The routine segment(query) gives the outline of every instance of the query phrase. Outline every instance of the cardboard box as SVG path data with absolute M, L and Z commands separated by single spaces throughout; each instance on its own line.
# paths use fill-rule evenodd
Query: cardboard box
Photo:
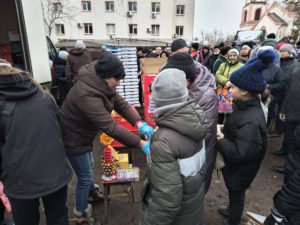
M 119 155 L 119 159 L 118 163 L 119 165 L 119 169 L 127 169 L 129 166 L 129 159 L 128 154 L 124 153 L 126 154 L 117 154 Z
M 141 68 L 142 74 L 155 74 L 159 73 L 160 69 L 167 63 L 167 58 L 145 58 L 140 60 L 141 62 Z

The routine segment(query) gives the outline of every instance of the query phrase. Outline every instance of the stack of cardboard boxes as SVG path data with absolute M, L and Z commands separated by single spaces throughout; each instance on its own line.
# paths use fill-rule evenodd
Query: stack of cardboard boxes
M 155 118 L 153 114 L 154 106 L 153 102 L 151 98 L 151 85 L 157 75 L 161 69 L 167 62 L 167 58 L 146 58 L 141 60 L 141 68 L 142 76 L 141 74 L 142 81 L 143 95 L 144 107 L 144 111 L 145 121 L 151 126 L 155 127 Z
M 127 102 L 134 106 L 140 106 L 139 99 L 139 89 L 138 82 L 139 84 L 138 73 L 137 59 L 136 52 L 136 48 L 134 47 L 124 47 L 120 48 L 107 48 L 106 51 L 109 51 L 116 55 L 122 61 L 125 71 L 126 77 L 122 80 L 121 80 L 120 84 L 116 89 L 119 94 L 126 99 Z

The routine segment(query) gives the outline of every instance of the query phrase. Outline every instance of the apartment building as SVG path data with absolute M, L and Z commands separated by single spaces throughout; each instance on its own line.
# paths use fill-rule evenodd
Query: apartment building
M 195 0 L 70 0 L 69 2 L 78 12 L 73 18 L 56 20 L 53 26 L 53 31 L 50 37 L 55 41 L 66 39 L 74 40 L 76 39 L 105 40 L 128 39 L 155 40 L 168 42 L 179 37 L 189 40 L 193 39 L 194 18 Z M 55 10 L 61 10 L 62 6 L 58 0 L 54 0 L 51 4 L 55 4 Z

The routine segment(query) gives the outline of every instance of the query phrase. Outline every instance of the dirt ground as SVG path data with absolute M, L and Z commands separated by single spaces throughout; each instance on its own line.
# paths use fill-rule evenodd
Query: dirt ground
M 272 155 L 271 152 L 281 147 L 281 138 L 269 138 L 268 151 L 260 169 L 259 173 L 251 187 L 247 193 L 245 211 L 250 211 L 259 213 L 263 215 L 268 215 L 272 204 L 272 197 L 281 187 L 283 180 L 283 176 L 275 173 L 270 170 L 272 165 L 283 164 L 284 158 L 277 157 Z M 215 225 L 222 224 L 224 218 L 217 213 L 218 206 L 227 204 L 228 200 L 227 193 L 222 176 L 218 177 L 215 170 L 210 189 L 205 199 L 205 217 L 206 225 Z M 142 185 L 142 180 L 134 184 L 134 192 L 135 202 L 132 214 L 134 221 L 130 221 L 130 213 L 128 201 L 127 199 L 121 199 L 117 201 L 113 201 L 110 206 L 108 225 L 123 225 L 127 224 L 137 225 L 141 209 L 140 192 L 140 188 Z M 101 151 L 102 147 L 95 142 L 95 149 L 94 153 L 95 163 L 95 179 L 100 184 L 101 182 L 100 178 L 102 173 L 99 158 L 102 153 Z M 135 156 L 134 165 L 138 166 L 141 170 L 141 177 L 145 178 L 145 169 L 146 161 L 142 152 L 136 149 Z M 70 213 L 70 217 L 72 217 L 72 211 L 74 204 L 74 198 L 75 180 L 74 177 L 70 187 L 70 192 L 68 202 Z M 94 215 L 96 219 L 101 220 L 103 219 L 104 211 L 103 203 L 94 207 Z M 115 189 L 112 191 L 119 191 L 121 190 Z
M 281 140 L 280 136 L 275 138 L 269 138 L 268 150 L 257 177 L 246 195 L 246 200 L 245 211 L 255 212 L 264 215 L 268 215 L 272 204 L 272 197 L 281 187 L 283 180 L 283 176 L 275 173 L 270 170 L 272 165 L 281 165 L 285 159 L 281 157 L 277 157 L 271 154 L 271 152 L 280 148 L 281 146 Z M 122 199 L 111 202 L 108 222 L 104 225 L 138 225 L 139 217 L 141 211 L 140 188 L 142 185 L 142 181 L 134 183 L 134 195 L 135 201 L 132 212 L 130 211 L 129 204 L 127 199 Z M 205 225 L 221 225 L 224 219 L 217 211 L 217 208 L 222 205 L 226 205 L 228 201 L 227 193 L 222 176 L 218 177 L 215 170 L 214 173 L 210 189 L 205 198 Z M 95 141 L 94 150 L 94 158 L 95 162 L 94 173 L 95 179 L 98 184 L 101 184 L 101 177 L 102 171 L 99 158 L 102 153 L 102 147 Z M 74 176 L 69 186 L 68 205 L 69 209 L 70 225 L 76 224 L 73 221 L 73 211 L 75 194 L 76 178 Z M 145 178 L 145 170 L 146 160 L 142 152 L 136 149 L 135 156 L 134 165 L 139 167 L 141 170 L 141 178 Z M 104 216 L 104 206 L 102 202 L 93 209 L 94 216 L 97 220 L 102 221 Z M 112 191 L 113 192 L 123 191 L 115 187 Z M 42 224 L 44 224 L 44 218 L 42 218 Z

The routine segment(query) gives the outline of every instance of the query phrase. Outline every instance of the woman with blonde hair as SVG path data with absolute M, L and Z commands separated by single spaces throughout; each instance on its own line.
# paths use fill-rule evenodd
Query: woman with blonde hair
M 68 224 L 68 211 L 66 206 L 67 192 L 67 185 L 71 178 L 71 171 L 66 159 L 62 136 L 62 132 L 59 121 L 59 111 L 51 95 L 43 91 L 40 85 L 34 81 L 28 73 L 13 67 L 5 60 L 0 59 L 0 127 L 1 175 L 1 179 L 4 184 L 4 191 L 10 201 L 12 208 L 12 213 L 15 225 L 38 225 L 40 220 L 39 207 L 39 200 L 42 199 L 45 210 L 47 225 L 64 225 Z

